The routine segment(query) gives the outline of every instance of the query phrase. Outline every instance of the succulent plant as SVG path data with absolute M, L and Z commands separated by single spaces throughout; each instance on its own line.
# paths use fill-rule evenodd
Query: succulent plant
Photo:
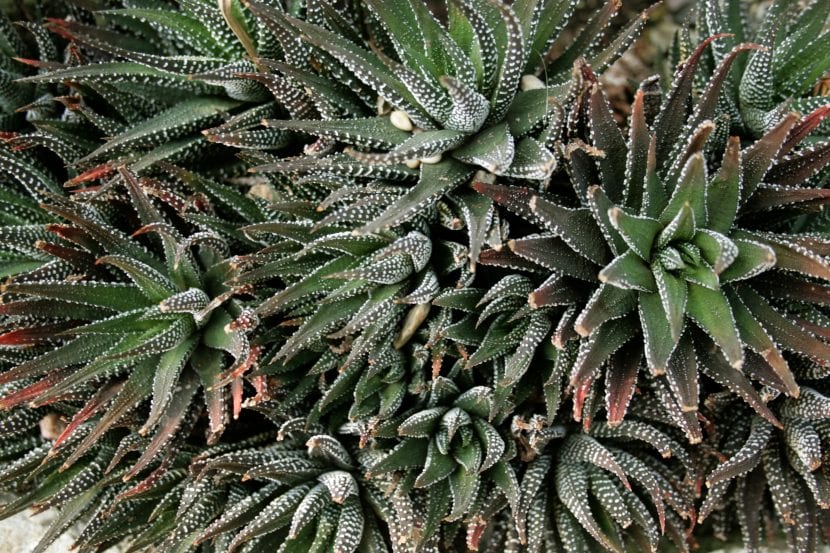
M 250 345 L 246 333 L 255 323 L 255 315 L 232 298 L 235 292 L 224 284 L 234 272 L 233 264 L 223 257 L 228 244 L 218 235 L 207 230 L 182 234 L 151 202 L 138 178 L 124 167 L 119 173 L 139 221 L 131 237 L 107 219 L 107 214 L 89 202 L 78 206 L 67 200 L 54 200 L 43 208 L 66 222 L 48 227 L 54 237 L 39 246 L 63 263 L 49 272 L 38 270 L 18 276 L 3 285 L 5 315 L 18 322 L 15 329 L 3 335 L 3 344 L 21 346 L 52 345 L 48 350 L 3 372 L 2 383 L 37 380 L 1 399 L 6 409 L 27 402 L 46 404 L 94 386 L 98 391 L 72 420 L 73 428 L 105 409 L 107 414 L 78 447 L 65 466 L 80 458 L 95 440 L 146 399 L 152 398 L 151 410 L 138 432 L 143 435 L 153 432 L 155 437 L 131 475 L 136 473 L 165 448 L 177 430 L 193 417 L 192 401 L 198 389 L 203 387 L 210 420 L 208 443 L 214 443 L 227 425 L 229 391 L 237 416 L 241 407 L 242 384 L 238 377 L 256 358 L 258 349 Z M 137 240 L 136 236 L 154 233 L 160 238 L 152 244 L 162 253 L 155 253 Z M 233 193 L 215 183 L 212 200 L 234 199 Z M 253 202 L 245 204 L 261 216 Z M 203 179 L 197 186 L 212 186 Z
M 563 117 L 572 61 L 584 55 L 599 67 L 606 67 L 630 44 L 644 25 L 645 18 L 638 18 L 620 34 L 604 41 L 607 24 L 620 5 L 609 1 L 561 54 L 550 59 L 546 53 L 560 50 L 551 48 L 575 9 L 575 2 L 521 2 L 512 7 L 499 2 L 466 1 L 449 4 L 447 28 L 438 23 L 423 3 L 404 0 L 397 2 L 367 2 L 370 32 L 369 41 L 342 31 L 342 23 L 319 15 L 304 22 L 258 2 L 249 2 L 250 9 L 294 38 L 295 54 L 285 63 L 260 62 L 311 89 L 307 92 L 323 120 L 293 117 L 289 120 L 265 119 L 266 128 L 316 135 L 317 141 L 305 149 L 315 155 L 283 159 L 252 168 L 253 172 L 307 175 L 333 183 L 352 176 L 403 182 L 417 181 L 355 231 L 366 235 L 392 227 L 440 203 L 446 203 L 445 195 L 470 179 L 476 169 L 503 176 L 545 181 L 557 166 L 554 144 Z M 460 195 L 451 197 L 467 221 L 472 264 L 493 221 L 493 210 L 484 199 Z M 357 99 L 345 102 L 344 92 L 323 87 L 307 70 L 308 60 L 334 60 L 331 72 L 350 75 L 348 81 L 370 106 L 378 101 L 380 114 L 369 118 L 364 107 L 353 107 Z
M 527 543 L 527 551 L 547 551 L 559 548 L 578 550 L 589 549 L 597 542 L 606 550 L 622 552 L 635 547 L 640 550 L 656 551 L 664 533 L 679 551 L 687 550 L 683 520 L 695 516 L 692 501 L 695 465 L 682 446 L 650 420 L 631 417 L 616 427 L 601 422 L 593 425 L 590 433 L 570 432 L 564 427 L 549 426 L 543 417 L 535 416 L 517 425 L 528 435 L 529 450 L 528 463 L 519 486 L 520 497 L 517 512 L 517 532 L 522 543 Z M 643 449 L 643 442 L 655 448 L 664 458 L 670 455 L 680 462 L 670 468 L 652 452 Z M 664 464 L 662 471 L 654 471 L 655 464 Z M 565 436 L 562 443 L 555 439 Z
M 821 541 L 820 535 L 826 535 L 827 519 L 823 513 L 830 498 L 827 494 L 827 474 L 822 462 L 827 441 L 828 399 L 823 392 L 805 385 L 799 398 L 782 398 L 775 402 L 783 427 L 778 430 L 761 418 L 749 415 L 735 418 L 736 406 L 728 398 L 714 397 L 707 401 L 707 414 L 714 421 L 733 420 L 733 425 L 724 425 L 719 433 L 712 435 L 716 463 L 706 476 L 707 493 L 698 515 L 701 523 L 710 517 L 716 538 L 727 539 L 732 535 L 729 528 L 738 526 L 746 551 L 758 551 L 765 541 L 764 533 L 783 532 L 790 549 L 800 551 L 816 549 Z
M 751 551 L 781 532 L 792 551 L 813 551 L 826 540 L 825 383 L 830 356 L 826 217 L 829 107 L 813 87 L 827 67 L 826 1 L 818 0 L 787 23 L 796 3 L 780 1 L 768 8 L 756 32 L 754 6 L 745 20 L 740 3 L 700 0 L 695 33 L 679 32 L 664 93 L 658 78 L 647 78 L 633 96 L 629 119 L 607 99 L 601 75 L 644 31 L 651 8 L 620 24 L 621 3 L 612 0 L 590 14 L 571 0 L 388 0 L 152 0 L 98 0 L 62 6 L 20 5 L 28 21 L 16 27 L 0 19 L 0 482 L 16 496 L 0 508 L 0 519 L 31 508 L 58 512 L 35 551 L 44 551 L 63 531 L 82 525 L 74 547 L 87 553 L 126 541 L 131 551 L 400 553 L 701 550 L 740 534 Z
M 745 373 L 789 395 L 798 396 L 798 384 L 783 352 L 805 357 L 824 367 L 830 359 L 826 342 L 801 326 L 798 316 L 778 307 L 774 289 L 827 280 L 830 273 L 822 256 L 824 239 L 819 235 L 781 232 L 787 221 L 826 202 L 826 191 L 803 186 L 804 181 L 827 165 L 828 160 L 817 150 L 793 151 L 826 114 L 822 107 L 815 115 L 786 114 L 761 138 L 747 146 L 734 137 L 715 160 L 708 159 L 703 149 L 717 125 L 710 120 L 731 64 L 747 46 L 736 47 L 693 107 L 687 111 L 693 76 L 707 41 L 685 61 L 658 113 L 649 113 L 645 98 L 651 87 L 639 90 L 633 104 L 628 142 L 613 121 L 601 88 L 589 66 L 581 66 L 583 82 L 573 117 L 570 159 L 571 190 L 557 188 L 545 193 L 526 188 L 480 183 L 475 187 L 544 231 L 508 241 L 509 253 L 553 274 L 529 295 L 531 306 L 552 311 L 555 326 L 564 330 L 561 340 L 584 338 L 569 373 L 577 398 L 587 395 L 608 359 L 627 343 L 626 356 L 642 357 L 653 376 L 664 375 L 691 439 L 701 439 L 695 412 L 699 404 L 699 371 L 739 394 L 773 424 L 779 424 L 751 386 Z M 640 363 L 630 359 L 608 362 L 605 376 L 611 422 L 620 420 L 636 383 Z M 806 310 L 817 306 L 796 291 L 790 299 L 807 303 Z M 510 259 L 496 251 L 493 262 L 510 264 Z
M 721 35 L 705 58 L 706 72 L 713 74 L 734 47 L 741 43 L 754 42 L 761 47 L 753 51 L 744 59 L 736 60 L 734 73 L 725 81 L 719 107 L 720 117 L 728 117 L 730 132 L 742 136 L 759 137 L 769 131 L 786 112 L 793 110 L 806 114 L 827 104 L 826 93 L 822 93 L 821 82 L 827 75 L 828 60 L 827 44 L 830 39 L 826 27 L 828 16 L 827 4 L 819 1 L 809 2 L 805 7 L 789 0 L 779 0 L 762 7 L 729 0 L 722 2 L 711 0 L 700 3 L 697 21 L 699 42 L 710 36 Z M 825 141 L 830 127 L 825 121 L 808 141 Z M 690 48 L 686 38 L 679 41 L 683 48 Z

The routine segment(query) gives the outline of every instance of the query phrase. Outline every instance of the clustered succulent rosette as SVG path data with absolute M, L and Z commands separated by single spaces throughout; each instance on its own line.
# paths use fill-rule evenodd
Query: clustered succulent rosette
M 824 2 L 814 1 L 801 5 L 790 0 L 778 0 L 766 6 L 757 6 L 733 0 L 722 2 L 713 0 L 701 2 L 697 15 L 697 34 L 700 42 L 707 37 L 717 35 L 721 37 L 704 57 L 703 64 L 709 74 L 713 73 L 736 45 L 752 41 L 760 46 L 743 59 L 736 60 L 734 73 L 725 81 L 718 117 L 729 121 L 730 133 L 757 138 L 770 130 L 787 111 L 795 110 L 806 114 L 826 105 L 826 91 L 827 66 L 830 61 L 826 46 L 830 38 L 827 31 L 828 7 Z M 807 141 L 813 142 L 826 140 L 830 124 L 824 121 Z M 688 32 L 681 32 L 675 45 L 678 50 L 691 50 L 693 45 Z
M 824 461 L 828 439 L 829 402 L 823 382 L 816 387 L 803 386 L 799 398 L 785 397 L 774 400 L 782 419 L 779 429 L 762 418 L 747 412 L 745 416 L 736 417 L 736 413 L 746 408 L 736 405 L 731 398 L 715 394 L 706 402 L 705 415 L 715 421 L 731 420 L 732 424 L 722 426 L 721 430 L 709 436 L 714 453 L 708 456 L 710 468 L 706 475 L 707 492 L 698 515 L 700 523 L 711 524 L 714 535 L 727 536 L 733 528 L 739 529 L 747 551 L 760 551 L 766 533 L 783 530 L 789 548 L 798 551 L 817 550 L 828 530 L 828 476 Z
M 660 93 L 650 81 L 635 96 L 627 142 L 613 120 L 599 83 L 588 65 L 581 65 L 582 84 L 572 116 L 569 171 L 571 190 L 552 187 L 547 191 L 478 183 L 474 186 L 544 232 L 510 240 L 505 248 L 481 255 L 491 263 L 510 266 L 518 259 L 553 274 L 529 295 L 533 308 L 550 310 L 557 330 L 554 340 L 582 339 L 570 369 L 570 383 L 577 399 L 575 416 L 580 417 L 581 401 L 591 394 L 604 369 L 608 413 L 612 421 L 621 420 L 634 390 L 642 358 L 653 377 L 665 378 L 671 392 L 666 406 L 694 442 L 702 438 L 697 416 L 700 372 L 739 394 L 770 422 L 777 421 L 750 383 L 750 377 L 783 393 L 797 397 L 799 388 L 785 352 L 814 364 L 808 372 L 821 374 L 830 359 L 828 345 L 801 323 L 811 312 L 822 318 L 821 307 L 809 298 L 807 290 L 823 286 L 830 273 L 824 254 L 827 242 L 821 234 L 782 232 L 789 220 L 826 204 L 828 193 L 802 184 L 829 163 L 822 150 L 798 148 L 801 141 L 827 116 L 825 108 L 803 117 L 795 112 L 784 115 L 772 129 L 746 147 L 734 136 L 716 160 L 707 159 L 703 153 L 710 135 L 719 131 L 713 120 L 718 98 L 733 61 L 752 45 L 739 45 L 728 56 L 703 94 L 687 113 L 695 67 L 711 39 L 700 45 L 685 62 L 658 112 L 650 112 L 647 96 Z M 624 345 L 626 363 L 604 363 Z
M 75 548 L 90 553 L 124 541 L 131 551 L 220 552 L 686 551 L 740 538 L 751 551 L 781 533 L 792 551 L 813 551 L 826 540 L 824 511 L 830 504 L 823 461 L 828 401 L 830 242 L 823 231 L 830 144 L 824 139 L 830 109 L 813 86 L 830 64 L 821 0 L 789 24 L 779 22 L 795 3 L 777 1 L 766 11 L 754 45 L 739 2 L 701 2 L 695 31 L 681 30 L 673 51 L 676 73 L 642 82 L 623 126 L 606 99 L 600 76 L 644 30 L 651 10 L 618 25 L 619 1 L 609 1 L 585 18 L 573 0 L 452 0 L 437 18 L 421 0 L 170 0 L 138 2 L 99 1 L 27 10 L 22 26 L 0 21 L 0 137 L 0 487 L 15 493 L 0 517 L 52 508 L 59 513 L 34 550 L 42 552 L 64 531 L 83 523 Z

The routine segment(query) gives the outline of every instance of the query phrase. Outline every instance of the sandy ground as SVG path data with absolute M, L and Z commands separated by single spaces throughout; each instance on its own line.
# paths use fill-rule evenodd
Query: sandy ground
M 53 512 L 46 512 L 32 517 L 29 512 L 25 511 L 13 517 L 0 521 L 0 553 L 29 553 L 39 541 L 54 516 Z M 63 535 L 47 549 L 47 553 L 67 553 L 73 540 L 69 535 Z

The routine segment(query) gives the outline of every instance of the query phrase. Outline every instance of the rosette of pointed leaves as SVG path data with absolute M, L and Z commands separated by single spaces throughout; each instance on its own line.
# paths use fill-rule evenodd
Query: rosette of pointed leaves
M 41 248 L 71 268 L 72 272 L 33 272 L 21 274 L 3 285 L 3 316 L 17 328 L 3 335 L 2 340 L 12 352 L 41 345 L 40 355 L 23 359 L 2 373 L 1 382 L 24 382 L 27 386 L 6 395 L 0 401 L 5 409 L 26 403 L 37 406 L 95 391 L 69 423 L 70 431 L 101 415 L 94 429 L 84 436 L 64 465 L 68 467 L 78 460 L 106 431 L 142 411 L 136 409 L 151 399 L 149 414 L 139 423 L 141 435 L 153 435 L 147 447 L 126 478 L 134 476 L 165 450 L 177 433 L 188 434 L 204 403 L 209 416 L 208 443 L 214 442 L 221 434 L 228 420 L 229 388 L 235 416 L 240 412 L 243 389 L 242 375 L 255 362 L 259 349 L 250 345 L 247 334 L 256 324 L 256 317 L 231 296 L 236 292 L 223 284 L 234 274 L 233 264 L 223 258 L 228 244 L 210 230 L 181 233 L 148 198 L 143 185 L 161 187 L 161 181 L 140 182 L 130 171 L 122 168 L 119 175 L 138 216 L 136 237 L 130 237 L 108 219 L 112 205 L 54 199 L 43 208 L 66 222 L 48 226 L 52 235 Z M 220 207 L 227 205 L 248 206 L 256 216 L 263 217 L 256 204 L 228 188 L 202 179 L 191 183 Z M 157 191 L 169 201 L 182 206 L 185 201 L 170 189 Z M 193 220 L 210 219 L 208 214 L 193 213 Z M 205 400 L 193 401 L 202 388 Z
M 775 402 L 783 427 L 779 429 L 730 400 L 713 396 L 707 403 L 707 417 L 711 417 L 717 431 L 712 437 L 714 449 L 706 478 L 708 490 L 699 512 L 699 520 L 709 523 L 715 536 L 724 539 L 739 532 L 746 550 L 756 552 L 769 543 L 770 536 L 784 534 L 788 548 L 792 551 L 818 550 L 827 540 L 827 518 L 824 514 L 830 505 L 830 476 L 824 463 L 830 438 L 830 401 L 822 383 L 817 388 L 803 386 L 799 398 L 783 398 Z
M 493 425 L 491 416 L 495 409 L 495 400 L 492 390 L 483 386 L 475 386 L 461 392 L 452 381 L 443 377 L 433 378 L 430 399 L 422 409 L 408 415 L 398 426 L 399 443 L 368 469 L 368 478 L 392 472 L 405 472 L 412 488 L 424 490 L 426 509 L 420 540 L 427 544 L 438 528 L 441 520 L 456 521 L 463 519 L 474 527 L 483 523 L 468 515 L 492 505 L 488 502 L 480 503 L 481 497 L 490 497 L 502 505 L 505 498 L 515 511 L 516 476 L 508 461 L 512 454 L 507 442 Z
M 32 21 L 24 21 L 13 23 L 7 13 L 3 12 L 0 16 L 0 137 L 7 138 L 25 126 L 27 119 L 37 119 L 54 115 L 55 107 L 50 101 L 50 91 L 44 87 L 19 82 L 19 79 L 32 72 L 32 67 L 43 67 L 58 61 L 58 50 L 47 31 Z
M 260 372 L 277 378 L 281 385 L 271 392 L 280 398 L 285 414 L 307 400 L 312 402 L 311 420 L 333 410 L 348 407 L 348 418 L 386 420 L 398 411 L 411 380 L 425 360 L 424 355 L 409 355 L 422 341 L 411 342 L 430 312 L 431 302 L 448 276 L 466 266 L 466 255 L 459 259 L 450 242 L 431 240 L 428 226 L 400 226 L 393 232 L 354 235 L 347 226 L 315 210 L 312 201 L 288 200 L 275 204 L 287 216 L 243 228 L 246 234 L 275 242 L 249 258 L 253 266 L 233 281 L 233 286 L 266 285 L 275 291 L 256 308 L 257 315 L 273 324 L 272 346 L 265 354 Z
M 0 508 L 0 517 L 8 517 L 29 508 L 39 512 L 55 508 L 57 515 L 33 551 L 40 553 L 71 527 L 82 523 L 83 527 L 72 547 L 83 553 L 95 551 L 125 540 L 132 541 L 129 551 L 140 551 L 149 546 L 157 546 L 169 551 L 192 548 L 194 541 L 223 510 L 251 493 L 239 484 L 237 474 L 231 473 L 205 481 L 198 481 L 191 477 L 187 467 L 240 449 L 248 450 L 273 441 L 273 433 L 260 434 L 232 443 L 224 443 L 211 447 L 194 447 L 185 443 L 186 436 L 179 436 L 163 458 L 149 463 L 138 482 L 125 482 L 124 478 L 151 439 L 118 429 L 107 432 L 98 438 L 92 448 L 68 468 L 61 467 L 72 454 L 75 446 L 94 430 L 94 423 L 86 422 L 73 433 L 69 427 L 57 438 L 60 444 L 54 447 L 51 440 L 38 439 L 38 445 L 29 445 L 27 453 L 0 467 L 0 481 L 5 486 L 15 481 L 27 483 L 16 499 Z M 140 425 L 137 416 L 124 425 Z M 60 409 L 60 404 L 51 404 L 50 409 Z
M 706 0 L 701 2 L 698 12 L 698 34 L 700 41 L 709 36 L 722 35 L 704 59 L 704 74 L 712 75 L 728 56 L 733 47 L 744 42 L 756 42 L 762 47 L 750 53 L 748 58 L 735 61 L 736 69 L 724 84 L 717 117 L 728 120 L 730 133 L 757 138 L 769 131 L 786 112 L 793 110 L 808 113 L 827 104 L 826 92 L 820 84 L 830 68 L 830 33 L 827 28 L 830 4 L 821 0 L 801 4 L 792 0 L 778 0 L 769 4 L 765 9 L 750 9 L 747 4 L 734 0 Z M 810 141 L 824 141 L 830 131 L 830 124 L 823 123 Z M 692 51 L 688 35 L 684 31 L 676 44 L 677 49 Z
M 264 123 L 270 129 L 294 131 L 318 137 L 306 150 L 307 156 L 275 160 L 251 169 L 258 173 L 276 173 L 330 180 L 363 177 L 416 182 L 356 232 L 368 233 L 391 227 L 422 212 L 481 169 L 493 174 L 540 181 L 546 179 L 557 165 L 553 146 L 558 137 L 572 61 L 581 55 L 604 68 L 627 47 L 645 23 L 640 17 L 616 37 L 607 37 L 607 24 L 620 5 L 609 1 L 566 48 L 551 48 L 574 11 L 575 1 L 527 0 L 511 5 L 498 1 L 466 0 L 448 5 L 448 24 L 439 23 L 421 0 L 369 1 L 365 2 L 369 13 L 369 38 L 354 32 L 342 18 L 333 16 L 325 2 L 316 2 L 303 22 L 280 10 L 254 1 L 247 3 L 253 12 L 293 39 L 291 55 L 283 62 L 260 61 L 262 65 L 303 86 L 324 120 L 296 117 L 289 120 L 266 119 Z M 461 205 L 484 234 L 489 229 L 492 209 L 484 199 Z M 333 75 L 346 81 L 354 90 L 346 92 L 320 78 Z M 374 106 L 377 100 L 392 109 L 380 108 L 381 115 L 367 117 L 365 105 Z M 471 250 L 479 248 L 484 238 L 471 235 Z M 545 84 L 534 73 L 546 74 Z
M 47 29 L 93 52 L 105 54 L 92 56 L 91 62 L 75 68 L 55 68 L 48 78 L 102 86 L 118 93 L 140 97 L 142 91 L 147 91 L 167 105 L 194 93 L 202 95 L 225 95 L 238 100 L 264 103 L 269 97 L 267 82 L 242 78 L 254 70 L 254 64 L 248 57 L 279 51 L 279 41 L 264 24 L 243 10 L 237 1 L 207 2 L 203 0 L 182 0 L 170 3 L 137 7 L 128 2 L 113 3 L 109 6 L 93 6 L 80 18 L 47 18 Z M 93 26 L 80 21 L 95 21 Z M 157 94 L 166 91 L 167 97 Z
M 544 312 L 531 310 L 527 303 L 527 296 L 534 288 L 533 280 L 521 274 L 510 274 L 496 281 L 487 289 L 471 286 L 444 289 L 431 303 L 437 308 L 430 326 L 430 337 L 428 343 L 433 352 L 433 376 L 442 373 L 453 378 L 472 370 L 484 370 L 492 373 L 495 405 L 490 417 L 501 417 L 509 415 L 515 405 L 532 392 L 538 380 L 517 390 L 513 387 L 527 372 L 535 358 L 550 360 L 552 348 L 543 344 L 551 329 L 550 320 Z M 531 371 L 533 377 L 538 376 Z
M 813 312 L 822 302 L 807 298 L 808 282 L 828 281 L 830 269 L 824 257 L 827 241 L 818 235 L 790 233 L 786 223 L 799 214 L 819 209 L 828 199 L 827 191 L 802 186 L 805 180 L 827 165 L 830 158 L 820 150 L 791 153 L 821 118 L 788 113 L 757 141 L 742 147 L 738 138 L 730 138 L 724 151 L 708 160 L 703 150 L 715 126 L 711 121 L 721 89 L 732 62 L 747 46 L 736 47 L 718 70 L 704 94 L 688 109 L 692 78 L 707 43 L 702 44 L 683 64 L 658 113 L 641 88 L 635 99 L 627 142 L 611 117 L 603 92 L 589 68 L 580 66 L 583 83 L 569 126 L 574 135 L 569 148 L 569 169 L 573 190 L 557 189 L 552 193 L 481 183 L 475 188 L 542 229 L 543 233 L 512 239 L 502 251 L 484 252 L 480 259 L 496 265 L 544 268 L 553 274 L 529 295 L 531 305 L 554 316 L 554 343 L 561 348 L 568 339 L 581 339 L 570 369 L 570 384 L 576 393 L 575 415 L 605 366 L 609 410 L 620 421 L 637 380 L 641 357 L 654 375 L 665 375 L 675 405 L 667 410 L 683 412 L 691 437 L 700 435 L 696 416 L 700 371 L 744 397 L 764 418 L 777 423 L 750 384 L 748 376 L 795 397 L 799 389 L 784 352 L 811 359 L 821 367 L 830 362 L 830 346 L 775 299 L 794 282 L 791 298 Z M 625 345 L 629 349 L 624 359 L 612 360 Z M 647 92 L 656 93 L 649 82 Z
M 283 113 L 273 97 L 288 86 L 277 76 L 256 76 L 250 56 L 279 52 L 278 39 L 234 0 L 219 3 L 196 0 L 184 0 L 173 6 L 114 7 L 89 13 L 84 11 L 76 18 L 49 18 L 45 28 L 72 42 L 73 48 L 64 63 L 39 64 L 40 73 L 20 79 L 20 86 L 68 85 L 72 95 L 55 98 L 108 138 L 103 145 L 97 144 L 76 161 L 78 167 L 101 173 L 112 172 L 119 163 L 131 163 L 136 171 L 142 172 L 157 162 L 203 161 L 227 175 L 241 164 L 213 142 L 265 149 L 285 146 L 286 133 L 269 133 L 264 138 L 259 130 L 251 130 L 264 117 L 274 117 Z M 210 138 L 201 131 L 211 127 Z M 95 26 L 80 22 L 95 21 Z
M 517 539 L 531 552 L 558 550 L 591 551 L 599 549 L 620 552 L 632 550 L 656 551 L 663 546 L 665 534 L 679 551 L 689 551 L 685 527 L 693 525 L 694 507 L 691 485 L 696 475 L 693 459 L 673 436 L 672 428 L 661 429 L 654 421 L 633 416 L 615 427 L 603 422 L 595 423 L 587 434 L 561 426 L 549 426 L 543 416 L 536 415 L 527 420 L 517 419 L 513 424 L 525 449 L 521 458 L 527 462 L 518 488 L 518 506 L 515 512 Z M 667 457 L 673 457 L 678 461 L 666 462 Z
M 323 552 L 352 553 L 356 551 L 390 551 L 380 525 L 390 507 L 379 489 L 363 482 L 356 470 L 360 464 L 338 440 L 329 434 L 312 434 L 303 430 L 306 424 L 303 419 L 293 419 L 283 424 L 279 434 L 281 439 L 291 436 L 287 441 L 258 448 L 250 448 L 202 458 L 196 470 L 197 481 L 209 482 L 218 476 L 224 479 L 231 475 L 242 475 L 243 480 L 260 484 L 257 490 L 227 509 L 198 534 L 195 543 L 214 542 L 217 551 L 231 553 L 240 549 L 278 547 L 281 552 Z M 304 438 L 306 449 L 301 449 Z

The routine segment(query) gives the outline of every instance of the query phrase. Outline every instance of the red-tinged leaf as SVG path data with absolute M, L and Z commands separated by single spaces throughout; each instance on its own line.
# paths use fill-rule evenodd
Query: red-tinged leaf
M 688 113 L 687 108 L 690 100 L 694 78 L 698 64 L 705 50 L 712 41 L 729 35 L 720 34 L 707 38 L 701 42 L 690 56 L 682 63 L 673 80 L 672 88 L 654 125 L 656 136 L 656 147 L 657 159 L 667 159 L 669 153 L 675 146 L 686 123 Z
M 830 256 L 830 239 L 818 234 L 796 234 L 788 236 L 791 242 L 808 250 L 819 256 Z
M 787 386 L 766 359 L 752 350 L 750 350 L 745 353 L 745 362 L 742 371 L 752 380 L 776 390 L 789 395 Z M 798 397 L 797 393 L 792 397 Z
M 753 195 L 757 187 L 762 181 L 790 131 L 798 121 L 799 117 L 798 113 L 789 113 L 774 127 L 762 137 L 752 144 L 748 149 L 743 152 L 742 160 L 743 170 L 743 181 L 742 203 L 746 203 Z
M 236 377 L 230 383 L 231 388 L 232 410 L 232 416 L 234 420 L 237 420 L 241 412 L 242 406 L 242 392 L 243 394 L 242 378 Z
M 588 301 L 576 320 L 574 327 L 578 334 L 583 337 L 590 335 L 609 321 L 622 317 L 634 310 L 637 304 L 637 291 L 624 289 L 608 284 L 602 284 Z
M 152 378 L 154 367 L 153 358 L 139 362 L 132 372 L 96 426 L 84 438 L 78 445 L 73 452 L 64 462 L 60 470 L 64 470 L 72 465 L 79 459 L 92 447 L 97 444 L 105 433 L 119 423 L 121 419 L 133 412 L 139 404 L 147 398 L 151 392 Z
M 697 126 L 705 120 L 711 119 L 715 116 L 716 110 L 723 86 L 727 79 L 732 65 L 739 54 L 749 51 L 761 48 L 759 44 L 743 43 L 735 46 L 723 59 L 718 66 L 713 76 L 708 81 L 707 87 L 696 104 L 694 115 L 690 121 L 690 125 Z
M 11 301 L 7 303 L 0 303 L 0 315 L 21 317 L 50 318 L 55 312 L 59 312 L 66 307 L 64 303 L 56 300 L 46 299 L 24 299 L 17 301 Z M 73 305 L 72 310 L 73 319 L 82 320 L 91 320 L 103 318 L 111 314 L 109 310 L 96 307 Z
M 123 387 L 124 381 L 115 381 L 106 384 L 76 413 L 63 431 L 55 440 L 52 446 L 52 451 L 56 451 L 59 446 L 82 424 L 95 414 L 102 408 L 106 406 L 110 401 Z
M 825 105 L 817 108 L 813 111 L 802 118 L 793 128 L 790 132 L 786 140 L 780 149 L 778 155 L 779 160 L 788 154 L 797 146 L 830 115 L 830 105 Z
M 786 207 L 793 207 L 807 211 L 820 211 L 824 205 L 830 203 L 830 189 L 802 188 L 794 186 L 777 186 L 761 185 L 753 196 L 742 208 L 742 213 L 771 210 Z M 788 175 L 782 182 L 793 182 Z M 828 148 L 828 161 L 830 161 L 830 148 Z
M 642 346 L 633 340 L 614 354 L 607 370 L 606 383 L 606 401 L 607 421 L 610 426 L 617 426 L 622 423 L 630 401 L 636 388 L 638 374 L 642 357 Z
M 589 260 L 578 254 L 568 246 L 566 242 L 556 236 L 533 236 L 509 241 L 508 246 L 512 252 L 534 263 L 552 271 L 557 271 L 573 277 L 591 282 L 597 280 L 599 268 Z
M 763 275 L 752 280 L 753 288 L 767 297 L 775 297 L 809 304 L 830 305 L 830 284 L 823 284 L 796 278 L 788 278 L 786 286 L 781 286 L 780 280 L 772 276 Z
M 560 305 L 569 305 L 577 303 L 584 299 L 584 295 L 581 289 L 581 285 L 575 280 L 568 277 L 564 277 L 557 274 L 554 274 L 530 294 L 528 300 L 530 307 L 534 309 Z
M 64 187 L 69 188 L 74 187 L 87 182 L 104 178 L 114 173 L 115 167 L 109 163 L 105 163 L 82 172 L 78 175 L 64 183 Z
M 159 211 L 153 206 L 143 188 L 136 175 L 125 166 L 121 166 L 117 168 L 127 188 L 131 201 L 133 207 L 138 214 L 142 225 L 144 226 L 156 223 L 165 223 L 164 219 Z
M 507 186 L 480 181 L 476 181 L 471 186 L 475 191 L 488 197 L 498 204 L 506 208 L 511 212 L 518 215 L 527 220 L 536 223 L 538 219 L 530 207 L 530 202 L 531 198 L 537 195 L 537 192 L 525 187 Z
M 88 252 L 75 248 L 60 245 L 44 241 L 36 241 L 35 247 L 44 252 L 54 257 L 59 258 L 71 264 L 77 269 L 86 273 L 100 273 L 94 266 L 96 260 L 94 256 Z
M 823 325 L 824 324 L 809 321 L 802 318 L 798 318 L 794 320 L 798 325 L 814 335 L 825 340 L 830 340 L 830 329 Z
M 785 386 L 788 394 L 795 397 L 799 396 L 799 387 L 789 367 L 778 346 L 764 327 L 747 307 L 736 293 L 730 290 L 727 294 L 741 337 L 748 347 L 760 355 L 773 370 Z
M 628 153 L 626 164 L 626 178 L 623 193 L 624 206 L 634 213 L 639 213 L 643 203 L 643 194 L 646 187 L 646 173 L 647 159 L 650 140 L 648 125 L 645 118 L 644 103 L 644 91 L 639 87 L 633 100 L 629 132 Z
M 701 370 L 719 384 L 726 387 L 731 391 L 739 396 L 756 411 L 759 415 L 778 428 L 784 427 L 764 402 L 749 380 L 738 370 L 730 366 L 719 352 L 714 348 L 700 346 L 697 350 Z
M 591 421 L 590 414 L 583 419 L 583 410 L 586 400 L 592 395 L 594 380 L 594 374 L 583 379 L 574 389 L 572 393 L 573 399 L 572 416 L 573 420 L 578 422 L 583 421 L 583 426 L 585 431 L 589 430 Z
M 817 146 L 805 148 L 773 165 L 764 177 L 764 181 L 768 183 L 796 186 L 802 184 L 825 168 L 830 164 L 830 142 L 825 142 Z
M 113 505 L 127 500 L 136 498 L 153 491 L 156 486 L 162 481 L 162 477 L 170 473 L 170 461 L 173 459 L 168 454 L 162 461 L 158 467 L 152 471 L 149 475 L 136 485 L 121 492 L 112 500 Z
M 818 339 L 772 307 L 767 301 L 751 288 L 743 287 L 738 290 L 738 295 L 751 313 L 766 330 L 774 341 L 781 346 L 798 354 L 808 356 L 821 365 L 826 366 L 830 365 L 830 344 Z
M 500 267 L 518 270 L 522 270 L 534 272 L 543 272 L 547 273 L 548 271 L 540 265 L 518 255 L 507 248 L 489 249 L 482 251 L 479 256 L 478 263 L 484 265 Z
M 46 224 L 45 230 L 67 241 L 80 246 L 86 250 L 92 252 L 99 252 L 101 249 L 97 242 L 86 232 L 74 226 L 55 224 Z
M 602 364 L 615 352 L 632 338 L 636 333 L 635 326 L 630 320 L 622 319 L 623 320 L 609 322 L 594 332 L 582 343 L 570 377 L 570 385 L 575 389 L 581 387 L 587 380 L 591 379 Z
M 142 246 L 114 228 L 103 224 L 99 221 L 89 218 L 80 212 L 77 207 L 68 202 L 55 200 L 52 204 L 42 204 L 44 210 L 64 218 L 78 227 L 98 243 L 107 252 L 113 255 L 121 255 L 149 265 L 157 270 L 162 270 L 162 263 L 152 254 Z
M 243 375 L 256 365 L 262 350 L 261 346 L 246 347 L 241 344 L 247 342 L 247 338 L 244 333 L 238 331 L 229 333 L 234 335 L 231 339 L 234 351 L 228 351 L 236 356 L 241 352 L 247 353 L 243 356 L 237 357 L 232 365 L 225 371 L 218 376 L 212 387 L 219 387 L 224 386 Z
M 594 263 L 600 265 L 607 263 L 612 257 L 600 230 L 589 209 L 582 208 L 576 209 L 561 206 L 540 196 L 531 197 L 529 206 L 533 213 L 539 217 L 545 227 L 559 237 L 573 250 Z
M 75 326 L 73 322 L 58 323 L 21 328 L 0 334 L 0 346 L 31 346 L 43 343 L 53 342 L 60 333 Z
M 184 423 L 187 415 L 190 410 L 193 397 L 199 387 L 198 377 L 194 371 L 186 371 L 181 377 L 172 398 L 168 404 L 166 409 L 159 421 L 155 435 L 143 452 L 141 456 L 123 478 L 126 481 L 132 478 L 150 464 L 163 449 L 168 446 Z
M 51 388 L 65 376 L 64 371 L 54 371 L 40 380 L 19 390 L 0 398 L 0 409 L 10 409 L 33 400 Z

